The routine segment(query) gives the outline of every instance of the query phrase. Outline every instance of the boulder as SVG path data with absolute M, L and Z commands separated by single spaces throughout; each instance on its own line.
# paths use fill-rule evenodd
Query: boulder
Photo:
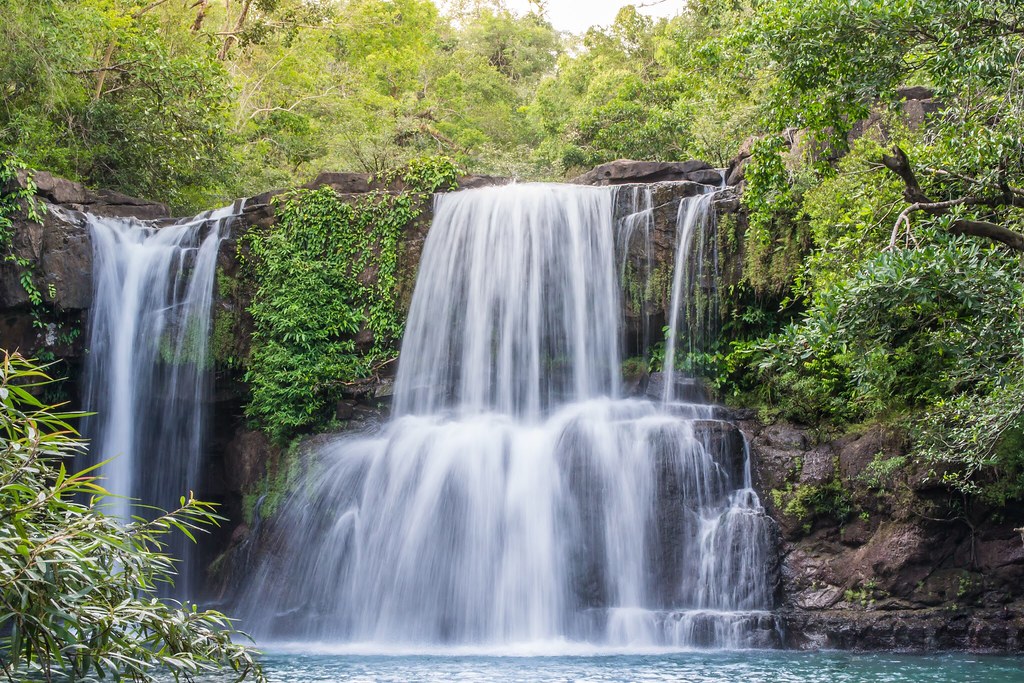
M 569 182 L 577 184 L 590 185 L 615 185 L 635 183 L 653 183 L 667 181 L 689 181 L 716 185 L 721 183 L 721 174 L 714 170 L 706 162 L 695 160 L 680 162 L 658 162 L 621 159 L 601 165 Z

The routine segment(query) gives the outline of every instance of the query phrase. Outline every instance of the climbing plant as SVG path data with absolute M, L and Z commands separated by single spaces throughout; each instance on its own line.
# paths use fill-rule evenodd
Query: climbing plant
M 446 158 L 427 158 L 376 178 L 379 187 L 405 186 L 401 191 L 376 190 L 356 199 L 344 199 L 329 187 L 291 192 L 274 199 L 278 222 L 270 229 L 251 232 L 239 246 L 247 277 L 258 283 L 250 310 L 256 325 L 247 376 L 253 392 L 246 414 L 276 441 L 283 442 L 300 430 L 321 425 L 330 419 L 330 407 L 347 385 L 373 376 L 395 358 L 404 323 L 397 296 L 397 271 L 400 237 L 403 229 L 420 215 L 434 191 L 454 188 L 460 171 Z
M 14 264 L 19 270 L 19 282 L 24 290 L 30 304 L 34 328 L 45 328 L 48 315 L 47 306 L 42 292 L 35 283 L 35 262 L 15 253 L 12 242 L 14 235 L 14 218 L 22 214 L 29 220 L 41 224 L 47 207 L 37 199 L 37 188 L 32 173 L 16 155 L 0 152 L 0 261 Z M 51 282 L 48 293 L 51 300 L 57 295 Z M 60 333 L 77 335 L 77 331 L 69 332 L 62 329 Z

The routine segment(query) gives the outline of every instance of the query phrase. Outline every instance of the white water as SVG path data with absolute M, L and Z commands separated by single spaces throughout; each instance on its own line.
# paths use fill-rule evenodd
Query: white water
M 665 404 L 619 398 L 619 310 L 612 189 L 520 184 L 440 196 L 423 255 L 396 382 L 395 416 L 379 433 L 335 438 L 320 447 L 304 478 L 276 521 L 240 602 L 246 623 L 261 639 L 350 644 L 365 651 L 444 646 L 494 648 L 571 642 L 625 649 L 769 645 L 773 643 L 774 532 L 751 487 L 744 439 L 712 406 L 669 402 Z
M 111 460 L 100 469 L 104 486 L 115 496 L 108 501 L 109 511 L 125 520 L 134 514 L 153 516 L 144 506 L 178 508 L 180 497 L 199 490 L 209 383 L 208 343 L 217 253 L 228 224 L 241 207 L 226 207 L 178 224 L 161 227 L 131 219 L 108 218 L 86 215 L 93 245 L 93 290 L 85 387 L 85 408 L 97 414 L 87 420 L 83 431 L 91 441 L 90 454 L 94 462 Z M 177 557 L 187 560 L 192 544 L 180 539 L 171 549 Z M 182 569 L 176 593 L 188 595 L 189 571 Z
M 715 234 L 707 228 L 713 224 L 715 217 L 712 208 L 713 191 L 683 199 L 678 208 L 676 227 L 676 253 L 673 276 L 668 330 L 663 367 L 664 375 L 663 401 L 671 401 L 677 397 L 676 366 L 677 357 L 682 341 L 688 354 L 707 350 L 715 317 L 714 311 L 706 301 L 697 303 L 697 296 L 703 290 L 709 267 L 713 275 L 717 270 L 717 262 L 706 263 L 705 256 L 709 239 L 715 239 Z
M 627 185 L 613 187 L 613 208 L 616 219 L 615 231 L 621 294 L 639 317 L 637 323 L 638 333 L 634 339 L 624 339 L 624 355 L 643 353 L 645 361 L 651 345 L 651 319 L 652 307 L 647 300 L 646 288 L 653 271 L 653 253 L 654 211 L 652 191 L 650 185 Z M 637 347 L 635 351 L 628 350 L 631 343 Z

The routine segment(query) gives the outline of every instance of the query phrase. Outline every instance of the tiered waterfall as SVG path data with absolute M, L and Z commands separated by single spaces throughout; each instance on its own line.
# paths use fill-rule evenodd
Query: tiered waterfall
M 773 642 L 774 532 L 752 488 L 743 435 L 713 405 L 681 401 L 669 389 L 663 402 L 624 397 L 620 375 L 620 253 L 630 239 L 649 239 L 649 197 L 635 192 L 630 221 L 614 215 L 615 192 L 608 188 L 526 184 L 440 195 L 422 258 L 396 379 L 392 418 L 376 433 L 334 437 L 301 464 L 306 474 L 264 538 L 266 546 L 240 601 L 247 624 L 262 640 L 295 640 L 358 644 L 374 649 L 459 646 L 504 647 L 527 643 L 580 643 L 614 648 L 756 646 Z M 684 200 L 681 223 L 703 214 L 708 200 L 703 196 Z M 696 242 L 680 237 L 681 250 Z

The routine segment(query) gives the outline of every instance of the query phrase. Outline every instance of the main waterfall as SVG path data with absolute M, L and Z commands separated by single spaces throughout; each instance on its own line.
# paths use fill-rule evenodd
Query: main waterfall
M 376 433 L 335 437 L 323 443 L 265 538 L 262 559 L 249 579 L 240 606 L 246 625 L 262 639 L 349 643 L 376 649 L 463 646 L 489 648 L 541 643 L 583 644 L 623 648 L 757 646 L 773 644 L 774 532 L 752 488 L 744 438 L 713 406 L 674 401 L 654 402 L 621 396 L 619 271 L 612 189 L 530 184 L 466 191 L 440 196 L 425 247 L 402 350 L 391 420 Z

